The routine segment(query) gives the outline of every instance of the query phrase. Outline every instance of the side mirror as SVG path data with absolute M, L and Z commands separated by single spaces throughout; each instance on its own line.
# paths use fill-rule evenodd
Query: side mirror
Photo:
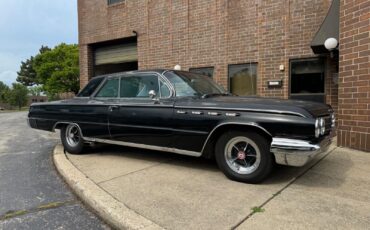
M 155 99 L 156 98 L 156 94 L 154 90 L 150 90 L 149 92 L 149 96 L 151 99 Z

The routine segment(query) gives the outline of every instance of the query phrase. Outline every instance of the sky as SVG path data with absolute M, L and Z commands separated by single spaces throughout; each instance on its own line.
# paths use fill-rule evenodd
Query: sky
M 28 59 L 31 56 L 35 56 L 42 45 L 46 45 L 52 47 L 63 42 L 69 44 L 78 42 L 77 0 L 0 0 L 0 80 L 9 86 L 15 81 L 20 65 L 21 61 Z

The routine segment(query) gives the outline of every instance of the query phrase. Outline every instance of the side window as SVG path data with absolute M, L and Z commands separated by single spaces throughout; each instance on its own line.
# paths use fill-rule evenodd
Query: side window
M 95 78 L 90 81 L 81 91 L 77 96 L 78 97 L 87 97 L 91 96 L 91 95 L 96 89 L 100 84 L 104 78 L 102 77 L 98 77 L 100 78 Z
M 171 93 L 170 94 L 170 89 L 168 87 L 164 82 L 160 81 L 160 94 L 161 98 L 165 98 L 170 97 Z
M 113 78 L 107 80 L 104 85 L 97 94 L 96 97 L 111 98 L 119 97 L 118 96 L 118 91 L 119 79 L 117 78 Z
M 157 96 L 158 95 L 159 97 L 159 89 L 158 76 L 154 75 L 135 75 L 137 76 L 133 76 L 123 77 L 121 78 L 120 93 L 120 97 L 127 98 L 149 98 L 149 91 L 154 90 Z

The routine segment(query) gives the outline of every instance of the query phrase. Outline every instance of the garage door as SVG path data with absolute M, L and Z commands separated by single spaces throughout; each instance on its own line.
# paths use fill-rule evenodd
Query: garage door
M 128 44 L 124 44 L 109 46 L 101 47 L 96 49 L 94 53 L 95 66 L 96 65 L 117 64 L 122 63 L 135 62 L 138 60 L 137 51 L 137 43 L 126 43 Z

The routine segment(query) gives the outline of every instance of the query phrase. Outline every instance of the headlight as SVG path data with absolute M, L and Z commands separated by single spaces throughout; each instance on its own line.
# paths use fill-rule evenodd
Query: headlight
M 319 120 L 320 132 L 321 135 L 324 135 L 325 131 L 325 122 L 324 118 L 320 118 Z
M 320 134 L 320 130 L 321 130 L 319 126 L 319 119 L 316 119 L 315 126 L 315 137 L 318 138 Z
M 331 115 L 331 120 L 332 124 L 331 122 L 331 127 L 334 128 L 335 126 L 336 118 L 335 120 L 335 115 L 333 112 Z

